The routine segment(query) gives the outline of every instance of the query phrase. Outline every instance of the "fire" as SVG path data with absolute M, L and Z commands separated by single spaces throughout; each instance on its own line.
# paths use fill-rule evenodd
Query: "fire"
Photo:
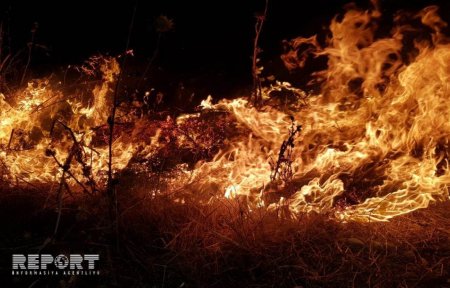
M 448 88 L 450 55 L 450 46 L 441 31 L 446 25 L 438 16 L 436 6 L 423 9 L 417 16 L 423 24 L 433 31 L 429 40 L 414 41 L 415 56 L 409 55 L 410 59 L 404 60 L 406 35 L 416 28 L 399 22 L 389 38 L 375 39 L 376 21 L 381 15 L 377 9 L 370 11 L 349 10 L 341 20 L 334 19 L 330 26 L 331 36 L 324 48 L 319 45 L 316 37 L 293 39 L 290 44 L 292 49 L 282 56 L 289 69 L 304 67 L 308 54 L 328 57 L 328 68 L 315 74 L 316 81 L 322 81 L 321 94 L 309 95 L 306 107 L 291 112 L 297 122 L 302 124 L 303 130 L 296 141 L 291 157 L 293 174 L 290 186 L 283 182 L 275 191 L 294 189 L 276 203 L 269 204 L 269 208 L 275 209 L 286 205 L 293 214 L 314 212 L 331 214 L 344 221 L 386 221 L 393 217 L 426 207 L 433 201 L 448 200 L 449 173 L 448 164 L 450 125 L 450 107 L 447 102 L 450 95 Z M 196 172 L 215 176 L 205 181 L 215 181 L 225 193 L 225 197 L 253 196 L 253 203 L 263 203 L 266 196 L 271 194 L 270 179 L 271 169 L 268 159 L 276 156 L 289 127 L 288 114 L 268 107 L 261 111 L 249 107 L 243 98 L 232 101 L 224 100 L 215 105 L 213 109 L 225 109 L 234 115 L 239 124 L 251 131 L 249 138 L 230 145 L 228 149 L 219 153 L 213 161 L 199 164 Z M 402 15 L 398 15 L 395 21 L 400 22 Z M 274 88 L 265 91 L 267 97 Z
M 13 183 L 48 183 L 59 182 L 63 168 L 58 164 L 68 164 L 73 177 L 67 181 L 73 185 L 75 179 L 82 179 L 87 173 L 92 174 L 92 180 L 101 185 L 108 161 L 107 147 L 100 145 L 96 147 L 93 143 L 95 133 L 93 129 L 106 124 L 109 111 L 107 101 L 111 88 L 119 71 L 119 67 L 115 59 L 94 57 L 92 61 L 98 61 L 103 75 L 101 84 L 97 85 L 92 92 L 92 99 L 84 103 L 81 97 L 68 97 L 50 85 L 49 81 L 38 80 L 29 83 L 27 88 L 14 94 L 15 104 L 13 99 L 6 101 L 5 96 L 0 94 L 0 160 L 3 168 L 7 170 L 3 175 L 4 180 Z M 114 161 L 113 166 L 116 171 L 123 169 L 127 164 L 133 153 L 132 146 L 118 138 L 113 144 L 114 150 L 118 152 Z M 79 159 L 66 163 L 67 159 L 75 156 L 73 152 L 75 140 L 79 145 Z
M 133 123 L 132 132 L 119 134 L 114 143 L 114 170 L 118 172 L 127 167 L 134 156 L 147 159 L 171 157 L 165 149 L 172 147 L 195 150 L 201 155 L 193 166 L 183 163 L 173 164 L 180 172 L 166 180 L 168 193 L 174 190 L 176 201 L 184 204 L 187 197 L 198 198 L 206 204 L 213 199 L 244 200 L 249 209 L 287 210 L 292 217 L 304 213 L 321 213 L 342 221 L 382 221 L 426 207 L 432 202 L 448 200 L 450 179 L 449 164 L 450 112 L 448 83 L 450 79 L 450 45 L 442 30 L 446 25 L 437 14 L 438 8 L 431 5 L 412 17 L 422 24 L 408 24 L 403 13 L 394 18 L 395 27 L 387 38 L 376 38 L 377 22 L 382 16 L 377 8 L 368 11 L 348 10 L 343 17 L 333 19 L 329 27 L 330 36 L 323 44 L 316 36 L 291 40 L 288 50 L 282 57 L 288 69 L 301 69 L 313 57 L 327 57 L 327 69 L 314 73 L 312 83 L 321 87 L 319 93 L 308 93 L 285 82 L 276 82 L 262 91 L 266 106 L 255 108 L 246 97 L 230 100 L 224 99 L 215 104 L 210 96 L 200 103 L 201 112 L 155 122 L 122 113 L 117 117 Z M 106 124 L 111 106 L 111 90 L 119 71 L 119 66 L 113 58 L 94 58 L 98 63 L 104 79 L 92 90 L 92 98 L 87 101 L 81 97 L 68 97 L 44 81 L 34 81 L 12 101 L 0 94 L 0 160 L 7 173 L 2 176 L 7 182 L 40 183 L 57 183 L 63 172 L 62 163 L 73 157 L 69 169 L 74 176 L 67 180 L 76 187 L 76 179 L 86 179 L 86 168 L 100 190 L 104 183 L 108 157 L 107 145 L 99 139 Z M 222 141 L 210 141 L 201 135 L 206 121 L 199 121 L 210 111 L 226 113 L 233 124 L 234 134 Z M 274 92 L 290 94 L 290 104 L 271 104 Z M 191 122 L 201 126 L 199 130 L 185 132 L 182 128 Z M 411 36 L 422 32 L 427 28 L 428 34 L 413 41 Z M 90 73 L 90 65 L 82 69 Z

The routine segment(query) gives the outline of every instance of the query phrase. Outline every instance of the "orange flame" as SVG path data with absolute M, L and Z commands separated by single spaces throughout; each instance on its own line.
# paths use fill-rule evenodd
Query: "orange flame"
M 328 58 L 327 69 L 313 74 L 315 83 L 321 83 L 320 93 L 310 95 L 288 83 L 277 82 L 263 91 L 263 99 L 268 100 L 274 91 L 289 91 L 302 99 L 302 105 L 293 105 L 283 110 L 267 105 L 259 109 L 252 107 L 246 98 L 220 101 L 214 105 L 210 96 L 201 103 L 202 110 L 222 110 L 232 115 L 240 134 L 227 140 L 212 160 L 201 160 L 192 168 L 180 163 L 181 173 L 168 181 L 175 192 L 182 186 L 208 198 L 245 199 L 250 209 L 262 207 L 272 210 L 286 208 L 293 216 L 303 213 L 323 213 L 343 221 L 387 221 L 392 218 L 428 206 L 431 202 L 449 200 L 450 172 L 449 168 L 450 108 L 447 101 L 450 96 L 450 45 L 442 31 L 446 25 L 437 14 L 437 7 L 431 6 L 424 9 L 415 16 L 432 33 L 411 42 L 411 33 L 422 33 L 421 29 L 404 21 L 404 15 L 399 14 L 394 18 L 396 25 L 389 37 L 378 39 L 375 35 L 381 14 L 377 8 L 369 11 L 350 10 L 340 19 L 333 19 L 330 26 L 331 37 L 322 45 L 316 36 L 294 39 L 289 43 L 290 49 L 282 57 L 288 69 L 302 69 L 310 56 Z M 9 171 L 4 178 L 10 182 L 57 182 L 63 172 L 56 162 L 63 163 L 70 153 L 74 140 L 68 135 L 54 130 L 55 121 L 61 121 L 73 130 L 76 141 L 84 144 L 84 160 L 91 165 L 95 180 L 100 183 L 104 180 L 108 158 L 106 144 L 95 144 L 94 127 L 105 125 L 109 114 L 111 86 L 120 68 L 113 58 L 103 58 L 101 67 L 103 82 L 95 87 L 89 104 L 76 97 L 63 97 L 62 92 L 50 89 L 46 81 L 35 81 L 17 95 L 15 104 L 0 94 L 0 162 Z M 129 136 L 121 136 L 113 143 L 115 154 L 113 167 L 117 172 L 126 167 L 136 151 L 148 158 L 162 145 L 159 141 L 163 134 L 160 126 L 146 143 L 146 147 L 130 140 L 147 126 L 146 120 L 135 120 L 135 131 Z M 273 177 L 274 162 L 280 157 L 280 150 L 296 122 L 302 125 L 302 131 L 288 149 L 289 155 L 282 169 L 290 168 L 289 180 Z M 174 120 L 168 118 L 165 125 L 181 125 L 190 118 L 201 117 L 201 113 L 181 116 Z M 84 172 L 81 164 L 74 163 L 71 170 L 76 178 L 81 179 Z M 188 142 L 186 135 L 176 141 Z M 47 153 L 48 149 L 54 152 L 54 159 Z M 176 201 L 185 203 L 181 195 Z
M 24 91 L 19 91 L 15 97 L 18 101 L 15 105 L 7 103 L 4 96 L 0 93 L 0 148 L 0 162 L 9 172 L 4 176 L 8 182 L 29 183 L 38 183 L 58 182 L 62 172 L 56 161 L 63 164 L 69 156 L 73 142 L 66 133 L 61 132 L 62 127 L 57 127 L 58 121 L 71 128 L 77 141 L 84 144 L 85 150 L 84 158 L 91 167 L 93 176 L 100 183 L 102 179 L 108 162 L 107 147 L 102 146 L 96 147 L 92 144 L 94 134 L 93 127 L 105 125 L 109 111 L 107 101 L 110 87 L 119 71 L 119 66 L 114 58 L 101 58 L 102 64 L 99 68 L 103 74 L 103 80 L 101 84 L 96 86 L 92 94 L 91 104 L 85 105 L 80 97 L 64 97 L 63 93 L 52 89 L 47 81 L 38 80 L 30 83 Z M 113 164 L 115 170 L 124 169 L 132 155 L 132 146 L 119 139 L 113 143 L 114 150 L 118 152 Z M 83 178 L 82 166 L 71 160 L 71 170 L 77 180 Z M 50 149 L 53 153 L 46 153 Z M 54 153 L 55 159 L 50 157 Z
M 375 39 L 376 21 L 381 15 L 378 10 L 368 11 L 349 10 L 341 20 L 335 19 L 330 24 L 331 37 L 324 48 L 320 47 L 315 37 L 295 39 L 290 43 L 292 50 L 283 55 L 287 68 L 302 68 L 309 54 L 328 57 L 328 68 L 316 74 L 316 78 L 323 81 L 321 94 L 308 96 L 308 106 L 294 113 L 295 120 L 304 127 L 293 151 L 293 172 L 294 193 L 281 197 L 279 202 L 268 205 L 274 209 L 280 206 L 287 206 L 293 214 L 314 212 L 331 214 L 340 220 L 371 221 L 386 221 L 393 217 L 427 207 L 432 201 L 449 199 L 450 173 L 448 167 L 450 124 L 450 112 L 448 82 L 450 75 L 450 46 L 441 31 L 446 24 L 437 16 L 437 7 L 432 6 L 424 9 L 417 15 L 423 24 L 433 31 L 430 40 L 417 41 L 413 43 L 417 54 L 404 61 L 405 35 L 414 28 L 400 23 L 393 31 L 390 38 Z M 227 199 L 243 195 L 253 197 L 253 204 L 264 204 L 264 194 L 270 194 L 269 185 L 271 169 L 267 159 L 276 156 L 289 127 L 288 114 L 267 107 L 262 112 L 250 107 L 243 98 L 231 101 L 224 100 L 213 106 L 214 109 L 225 109 L 234 115 L 238 123 L 251 131 L 249 138 L 230 144 L 228 148 L 217 155 L 212 162 L 201 163 L 197 166 L 196 173 L 209 176 L 203 179 L 205 184 L 214 181 Z M 339 206 L 339 200 L 349 198 L 352 192 L 361 196 L 350 205 Z M 305 44 L 309 45 L 302 55 L 297 51 Z M 204 104 L 204 108 L 211 108 L 211 104 Z

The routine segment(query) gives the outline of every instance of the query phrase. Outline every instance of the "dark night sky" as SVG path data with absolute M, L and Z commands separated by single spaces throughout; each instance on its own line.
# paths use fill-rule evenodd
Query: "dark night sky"
M 250 74 L 250 60 L 254 30 L 254 12 L 262 10 L 265 0 L 222 0 L 212 1 L 138 0 L 137 13 L 130 45 L 135 50 L 136 58 L 144 60 L 150 57 L 155 46 L 156 34 L 152 25 L 155 17 L 161 13 L 175 20 L 175 31 L 165 35 L 162 44 L 158 64 L 176 73 L 207 73 L 215 71 L 241 76 Z M 37 42 L 50 47 L 49 57 L 36 51 L 34 66 L 44 65 L 51 66 L 78 63 L 93 54 L 109 52 L 114 55 L 124 50 L 127 33 L 135 1 L 85 1 L 35 1 L 31 2 L 6 0 L 1 3 L 0 17 L 10 25 L 11 31 L 10 35 L 16 50 L 24 47 L 30 34 L 30 28 L 35 21 L 39 23 Z M 308 1 L 270 0 L 269 13 L 264 29 L 260 45 L 264 51 L 262 55 L 264 59 L 277 59 L 281 51 L 281 40 L 299 36 L 309 36 L 318 32 L 337 13 L 343 11 L 342 6 L 350 1 L 338 0 L 316 0 Z M 380 0 L 387 16 L 399 8 L 419 9 L 431 4 L 439 4 L 444 11 L 450 11 L 450 1 L 436 0 Z M 370 1 L 356 1 L 362 7 L 367 7 Z

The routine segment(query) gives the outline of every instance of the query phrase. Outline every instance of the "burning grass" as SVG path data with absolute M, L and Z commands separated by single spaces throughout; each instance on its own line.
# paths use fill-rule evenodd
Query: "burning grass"
M 0 98 L 0 156 L 3 205 L 14 207 L 17 196 L 32 194 L 39 206 L 32 206 L 26 215 L 56 216 L 56 224 L 45 225 L 37 236 L 42 242 L 42 246 L 28 243 L 32 249 L 56 249 L 65 241 L 100 249 L 109 266 L 103 269 L 110 285 L 145 287 L 144 283 L 174 287 L 227 287 L 233 285 L 245 287 L 402 286 L 449 285 L 449 193 L 450 173 L 448 168 L 450 111 L 447 105 L 450 51 L 449 41 L 442 31 L 446 24 L 439 18 L 436 6 L 425 8 L 407 23 L 403 13 L 395 17 L 393 30 L 382 38 L 376 34 L 380 11 L 376 4 L 371 11 L 352 9 L 330 23 L 330 38 L 320 42 L 316 37 L 293 39 L 282 59 L 290 70 L 301 68 L 312 58 L 326 57 L 328 68 L 313 74 L 311 83 L 320 86 L 320 93 L 308 93 L 287 83 L 274 81 L 262 90 L 256 106 L 245 97 L 215 101 L 209 96 L 191 113 L 156 111 L 154 103 L 160 103 L 162 94 L 147 92 L 138 95 L 117 84 L 121 74 L 117 59 L 110 57 L 93 57 L 78 68 L 80 79 L 74 90 L 49 80 L 35 80 L 26 88 Z M 77 285 L 85 280 L 73 279 L 63 285 Z M 21 236 L 13 234 L 17 241 L 28 241 Z M 423 35 L 413 41 L 411 35 Z

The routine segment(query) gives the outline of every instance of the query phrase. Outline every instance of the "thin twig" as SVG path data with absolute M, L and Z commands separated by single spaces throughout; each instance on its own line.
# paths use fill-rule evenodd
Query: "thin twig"
M 64 188 L 65 175 L 66 171 L 64 169 L 63 171 L 60 182 L 57 195 L 58 197 L 58 213 L 54 229 L 53 233 L 52 238 L 56 237 L 59 227 L 62 211 L 62 207 Z
M 112 165 L 113 154 L 112 147 L 114 135 L 114 128 L 116 112 L 117 108 L 119 104 L 118 97 L 119 90 L 122 77 L 128 55 L 127 51 L 129 50 L 130 41 L 133 28 L 138 4 L 139 1 L 137 0 L 134 8 L 129 28 L 127 40 L 125 48 L 125 52 L 122 61 L 121 66 L 115 87 L 113 97 L 113 101 L 111 113 L 108 119 L 109 128 L 108 155 L 108 171 L 107 190 L 107 194 L 109 198 L 110 202 L 110 216 L 113 224 L 115 222 L 116 243 L 117 249 L 119 244 L 118 240 L 119 238 L 119 231 L 117 215 L 117 198 L 113 176 Z
M 140 86 L 145 79 L 145 78 L 151 67 L 154 61 L 159 53 L 160 45 L 162 36 L 162 32 L 158 32 L 157 40 L 155 49 L 153 54 L 151 58 L 147 64 L 145 69 L 141 77 L 137 86 L 139 89 L 140 87 Z
M 258 56 L 260 52 L 260 49 L 258 45 L 259 39 L 265 20 L 267 16 L 268 4 L 268 0 L 265 0 L 265 7 L 262 15 L 256 15 L 255 32 L 255 36 L 253 46 L 252 69 L 253 83 L 253 87 L 254 105 L 258 107 L 261 103 L 262 97 L 262 89 L 259 72 L 258 63 Z
M 12 142 L 15 130 L 14 127 L 11 132 L 10 138 L 8 144 L 7 148 L 9 151 Z
M 29 43 L 28 44 L 28 54 L 27 61 L 21 80 L 20 85 L 22 85 L 25 79 L 29 66 L 31 62 L 32 50 L 33 50 L 35 37 L 37 30 L 37 23 L 33 23 L 33 25 L 31 31 L 31 39 Z

